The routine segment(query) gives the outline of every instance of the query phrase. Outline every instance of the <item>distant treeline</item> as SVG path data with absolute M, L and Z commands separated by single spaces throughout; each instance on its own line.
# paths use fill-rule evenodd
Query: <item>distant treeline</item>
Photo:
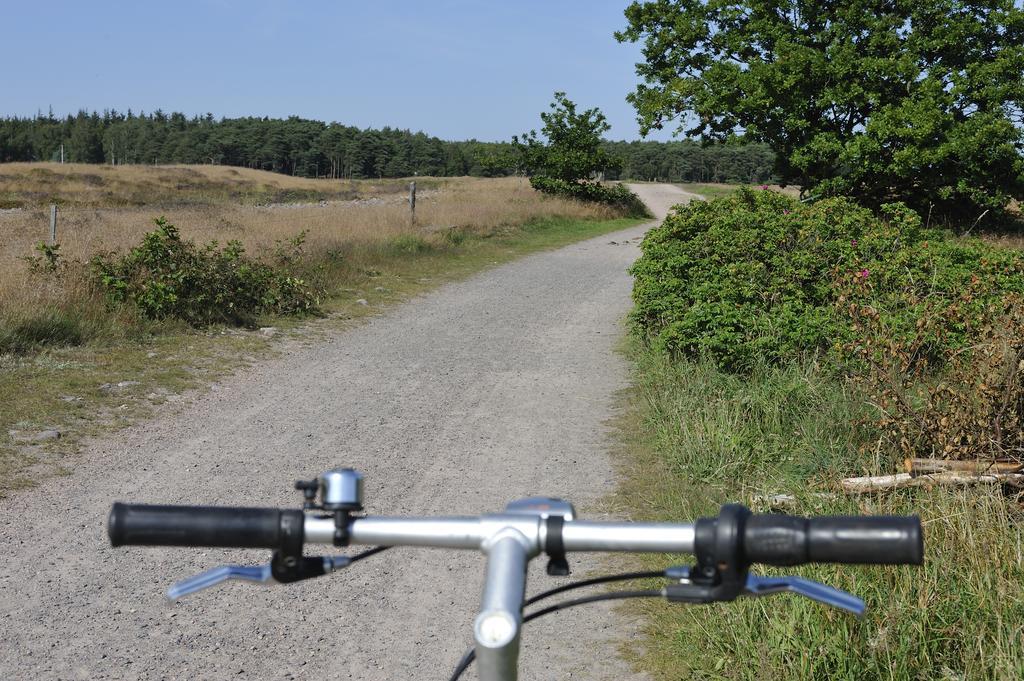
M 0 118 L 0 162 L 60 160 L 62 147 L 67 162 L 126 164 L 215 164 L 245 167 L 307 177 L 354 178 L 429 176 L 490 176 L 516 173 L 514 146 L 503 142 L 447 141 L 418 132 L 390 128 L 366 129 L 293 117 L 286 119 L 252 118 L 216 119 L 210 114 L 190 118 L 180 113 L 133 114 L 108 111 L 102 114 L 82 112 L 62 118 L 41 114 L 31 118 Z M 634 179 L 685 182 L 759 182 L 771 179 L 773 155 L 764 145 L 703 145 L 690 141 L 673 142 L 606 142 L 608 150 L 622 162 L 621 170 L 607 172 L 608 179 Z
M 618 174 L 608 173 L 610 179 L 656 180 L 674 182 L 708 182 L 753 183 L 766 182 L 772 180 L 775 155 L 765 144 L 715 144 L 704 146 L 691 140 L 667 142 L 640 141 L 628 142 L 606 142 L 605 147 L 612 156 L 621 159 L 623 166 Z

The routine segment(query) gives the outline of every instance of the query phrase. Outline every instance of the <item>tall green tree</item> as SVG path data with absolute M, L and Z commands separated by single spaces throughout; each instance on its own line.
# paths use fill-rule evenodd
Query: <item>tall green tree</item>
M 851 194 L 870 204 L 902 199 L 920 210 L 934 210 L 965 219 L 1024 196 L 1024 163 L 1021 156 L 1024 101 L 1024 13 L 1013 0 L 656 0 L 631 4 L 625 12 L 629 27 L 615 35 L 621 41 L 642 42 L 644 59 L 636 68 L 643 81 L 631 95 L 643 133 L 674 123 L 691 135 L 723 140 L 740 133 L 770 145 L 777 154 L 776 171 L 782 180 L 818 194 Z
M 68 129 L 70 130 L 66 146 L 67 157 L 68 161 L 83 163 L 102 163 L 104 159 L 102 143 L 102 124 L 97 114 L 93 113 L 91 117 L 86 111 L 80 111 L 75 118 L 68 117 L 66 123 Z
M 559 180 L 572 181 L 588 179 L 594 174 L 621 167 L 621 162 L 609 154 L 602 144 L 602 134 L 611 129 L 604 115 L 597 107 L 578 112 L 575 103 L 568 99 L 565 92 L 555 92 L 549 111 L 540 113 L 543 124 L 541 131 L 546 140 L 546 145 L 534 131 L 512 139 L 523 169 L 530 173 L 539 173 Z

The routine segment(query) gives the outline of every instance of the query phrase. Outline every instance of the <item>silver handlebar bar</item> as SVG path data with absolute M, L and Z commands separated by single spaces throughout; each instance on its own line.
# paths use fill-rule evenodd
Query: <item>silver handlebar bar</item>
M 522 537 L 531 557 L 538 554 L 546 541 L 546 518 L 517 513 L 488 515 L 476 517 L 443 517 L 425 518 L 403 517 L 368 517 L 351 519 L 349 526 L 349 540 L 351 544 L 368 545 L 425 547 L 478 550 L 486 551 L 487 544 L 503 530 L 514 530 Z M 573 520 L 564 522 L 562 537 L 566 551 L 578 552 L 611 551 L 678 553 L 693 553 L 694 525 L 690 524 L 607 522 Z M 333 519 L 307 516 L 304 523 L 305 542 L 331 545 L 334 539 L 335 524 Z

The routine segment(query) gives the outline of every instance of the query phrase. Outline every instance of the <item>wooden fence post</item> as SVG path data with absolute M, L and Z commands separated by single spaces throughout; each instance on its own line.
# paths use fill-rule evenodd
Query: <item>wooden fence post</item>
M 414 181 L 410 183 L 409 190 L 409 200 L 411 221 L 411 225 L 415 227 L 416 220 L 415 216 L 416 196 L 416 182 Z
M 51 203 L 50 218 L 51 246 L 57 244 L 57 205 Z

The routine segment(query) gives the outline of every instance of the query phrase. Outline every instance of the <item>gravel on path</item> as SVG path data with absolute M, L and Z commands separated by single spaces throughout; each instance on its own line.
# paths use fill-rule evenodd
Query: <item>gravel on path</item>
M 0 501 L 0 651 L 0 677 L 7 679 L 442 679 L 470 643 L 473 617 L 479 604 L 483 561 L 478 553 L 396 549 L 335 575 L 286 587 L 266 588 L 233 583 L 169 604 L 161 594 L 171 582 L 222 563 L 262 563 L 265 552 L 148 548 L 109 548 L 104 524 L 111 502 L 298 507 L 300 499 L 291 484 L 333 467 L 352 466 L 366 474 L 366 509 L 372 514 L 475 514 L 500 510 L 511 499 L 538 494 L 569 498 L 585 516 L 615 485 L 606 420 L 613 415 L 615 393 L 628 385 L 628 362 L 614 351 L 630 304 L 628 266 L 638 254 L 637 243 L 649 224 L 518 260 L 426 294 L 366 323 L 227 378 L 185 407 L 88 445 L 74 473 Z M 635 636 L 631 624 L 609 608 L 596 605 L 545 618 L 524 628 L 521 679 L 636 679 L 616 656 L 616 645 Z M 668 185 L 635 185 L 635 189 L 659 216 L 691 195 Z M 530 571 L 530 593 L 552 585 L 539 559 Z M 580 574 L 597 564 L 598 557 L 576 555 L 570 561 Z

